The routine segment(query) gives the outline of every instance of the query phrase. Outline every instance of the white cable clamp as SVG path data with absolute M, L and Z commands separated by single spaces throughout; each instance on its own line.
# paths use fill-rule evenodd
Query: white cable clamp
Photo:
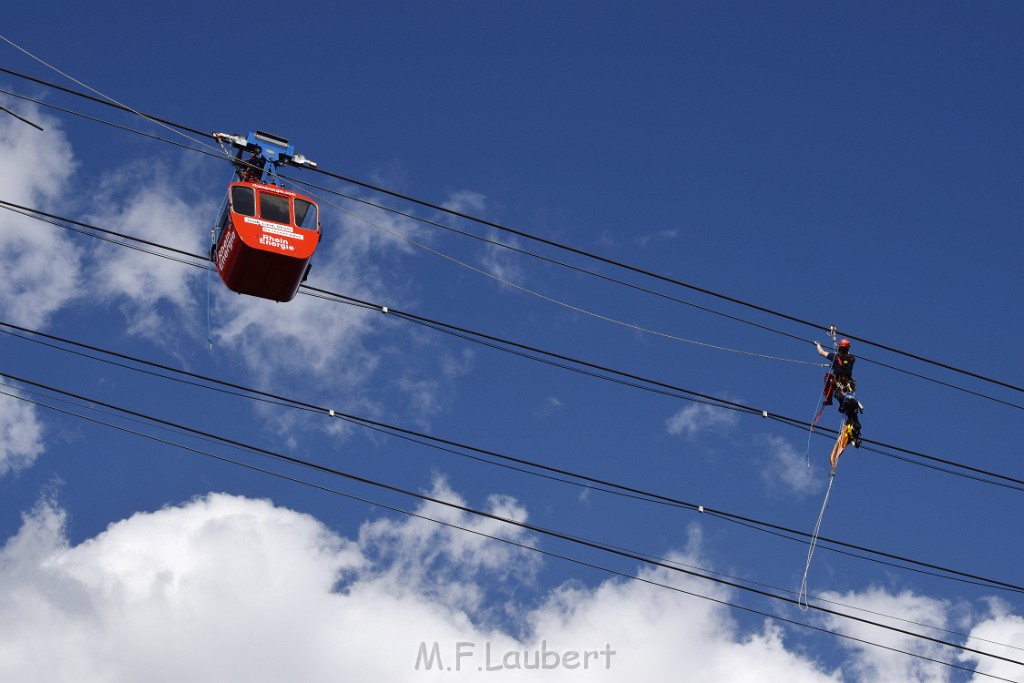
M 212 136 L 220 142 L 229 142 L 236 146 L 244 148 L 248 144 L 245 137 L 238 135 L 214 132 Z
M 768 418 L 768 412 L 765 410 L 762 411 L 762 415 L 764 418 Z
M 292 164 L 311 168 L 316 168 L 317 164 L 300 154 L 294 154 L 291 158 L 291 162 Z
M 389 310 L 388 307 L 385 306 L 381 308 L 383 314 L 388 314 Z
M 335 412 L 333 409 L 329 409 L 329 416 L 334 417 L 335 417 Z
M 698 512 L 703 513 L 704 511 L 704 507 L 701 505 L 699 505 L 698 508 Z

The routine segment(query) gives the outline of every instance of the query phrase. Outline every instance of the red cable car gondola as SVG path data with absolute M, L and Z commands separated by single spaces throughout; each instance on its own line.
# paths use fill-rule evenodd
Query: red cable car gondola
M 315 201 L 278 185 L 264 182 L 265 171 L 274 178 L 274 165 L 280 163 L 314 165 L 294 153 L 287 141 L 258 131 L 247 138 L 215 134 L 219 140 L 232 142 L 240 149 L 235 162 L 240 180 L 229 185 L 226 200 L 215 229 L 211 257 L 224 284 L 232 291 L 281 302 L 291 300 L 308 274 L 311 259 L 320 240 L 319 207 Z M 243 150 L 251 153 L 249 160 L 241 161 Z

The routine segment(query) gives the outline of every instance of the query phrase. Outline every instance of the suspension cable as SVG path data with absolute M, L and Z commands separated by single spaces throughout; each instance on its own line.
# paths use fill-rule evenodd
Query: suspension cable
M 347 183 L 467 220 L 602 263 L 700 293 L 819 330 L 828 330 L 832 326 L 814 322 L 790 314 L 696 285 L 578 248 L 478 217 L 321 168 L 321 166 L 310 170 Z M 856 341 L 953 372 L 1019 392 L 1024 393 L 1024 387 L 926 357 L 841 330 L 842 335 Z M 159 124 L 213 138 L 211 134 L 201 132 L 191 127 L 134 110 L 126 106 L 100 99 L 5 68 L 0 67 L 0 71 L 21 78 L 77 96 L 133 113 Z

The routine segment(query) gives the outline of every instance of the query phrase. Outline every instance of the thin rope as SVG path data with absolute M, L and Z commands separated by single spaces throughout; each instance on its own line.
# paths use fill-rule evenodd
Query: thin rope
M 833 462 L 828 485 L 817 521 L 809 543 L 804 572 L 798 597 L 798 607 L 805 612 L 809 609 L 808 601 L 807 582 L 812 557 L 818 541 L 820 529 L 825 511 L 827 507 L 831 489 L 835 478 L 835 465 Z M 827 389 L 822 392 L 818 402 L 818 412 L 810 427 L 808 436 L 807 455 L 807 463 L 809 469 L 809 455 L 811 435 L 824 407 L 822 403 Z M 838 347 L 836 337 L 836 330 L 834 326 L 830 328 L 834 354 L 838 354 Z M 845 420 L 839 435 L 840 440 L 846 427 Z
M 819 395 L 815 408 L 814 417 L 810 423 L 805 454 L 807 469 L 810 469 L 810 463 L 809 456 L 811 444 L 811 437 L 820 418 L 824 408 L 823 402 L 827 387 L 827 383 L 825 388 Z M 834 325 L 830 330 L 830 335 L 832 339 L 834 353 L 838 353 L 838 348 L 836 340 L 836 335 Z M 826 374 L 826 384 L 828 381 Z
M 809 457 L 811 446 L 811 439 L 814 432 L 817 417 L 812 420 L 812 422 L 808 431 L 807 442 L 805 452 L 805 458 L 807 469 L 810 470 L 810 462 Z M 824 399 L 824 393 L 820 393 L 817 399 L 814 411 L 816 416 L 820 416 L 820 412 L 823 408 L 822 403 Z
M 675 341 L 692 344 L 712 349 L 795 364 L 812 365 L 824 368 L 822 363 L 774 356 L 716 345 L 673 335 L 616 319 L 562 301 L 504 279 L 494 274 L 476 267 L 437 250 L 381 225 L 368 218 L 355 213 L 325 198 L 311 195 L 319 200 L 336 208 L 346 214 L 396 238 L 472 271 L 519 291 L 563 307 L 578 313 L 640 332 L 651 334 Z
M 216 150 L 212 145 L 197 139 L 146 115 L 129 106 L 124 104 L 92 87 L 47 62 L 14 42 L 0 33 L 0 39 L 42 65 L 92 92 L 98 96 L 136 115 L 187 139 L 203 147 Z
M 807 584 L 808 574 L 814 551 L 816 547 L 825 510 L 828 504 L 829 496 L 835 477 L 834 472 L 830 475 L 828 487 L 826 491 L 821 509 L 809 545 L 805 568 L 798 598 L 798 604 L 801 610 L 805 612 L 809 609 L 808 601 Z

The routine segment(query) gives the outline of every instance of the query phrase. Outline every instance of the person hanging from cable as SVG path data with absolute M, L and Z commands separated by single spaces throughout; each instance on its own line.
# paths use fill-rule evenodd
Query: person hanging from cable
M 850 341 L 842 338 L 838 343 L 835 352 L 826 351 L 819 342 L 815 341 L 817 352 L 832 363 L 831 367 L 825 378 L 825 385 L 823 392 L 825 400 L 823 405 L 832 405 L 834 395 L 840 400 L 840 412 L 842 412 L 842 400 L 846 393 L 855 391 L 855 381 L 853 377 L 853 368 L 856 358 L 850 352 Z M 833 326 L 830 331 L 834 343 L 837 329 Z
M 855 395 L 856 382 L 853 376 L 853 368 L 856 358 L 850 352 L 850 340 L 841 338 L 836 345 L 836 351 L 832 352 L 826 351 L 819 342 L 815 342 L 818 353 L 832 363 L 829 371 L 825 377 L 825 386 L 823 390 L 824 405 L 833 405 L 833 395 L 837 399 L 839 412 L 844 416 L 844 423 L 831 457 L 833 475 L 839 456 L 847 444 L 851 443 L 858 448 L 861 442 L 861 427 L 859 415 L 865 410 Z M 835 343 L 836 329 L 833 325 L 830 330 L 830 335 Z

